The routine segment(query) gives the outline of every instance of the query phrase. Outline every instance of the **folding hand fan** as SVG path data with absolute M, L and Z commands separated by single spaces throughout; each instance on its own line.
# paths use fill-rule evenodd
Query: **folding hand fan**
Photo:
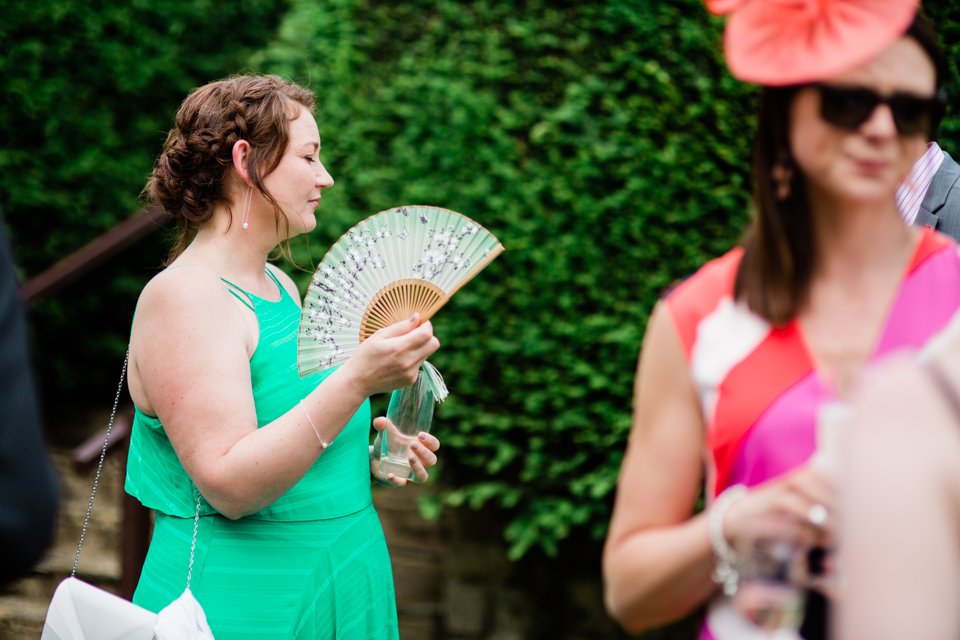
M 430 319 L 455 292 L 503 251 L 503 246 L 490 232 L 466 216 L 450 210 L 431 206 L 411 205 L 388 210 L 370 216 L 353 227 L 332 246 L 319 265 L 305 295 L 298 339 L 298 365 L 301 376 L 328 368 L 347 359 L 362 341 L 379 329 L 419 313 L 422 320 Z

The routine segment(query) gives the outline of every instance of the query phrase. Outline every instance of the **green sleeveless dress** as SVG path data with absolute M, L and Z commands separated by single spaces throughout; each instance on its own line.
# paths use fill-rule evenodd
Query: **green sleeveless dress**
M 227 519 L 202 500 L 190 589 L 202 606 L 217 640 L 370 639 L 399 638 L 392 571 L 383 532 L 372 502 L 369 454 L 370 406 L 366 401 L 302 479 L 267 508 L 238 520 Z M 124 489 L 156 514 L 153 535 L 133 602 L 157 612 L 182 594 L 186 583 L 196 505 L 196 489 L 179 461 L 158 419 L 135 409 Z M 250 361 L 251 379 L 259 427 L 269 423 L 294 407 L 329 374 L 330 370 L 301 379 L 297 369 L 297 333 L 301 309 L 268 269 L 281 294 L 277 303 L 253 295 L 226 281 L 231 293 L 256 313 L 260 329 L 259 345 Z

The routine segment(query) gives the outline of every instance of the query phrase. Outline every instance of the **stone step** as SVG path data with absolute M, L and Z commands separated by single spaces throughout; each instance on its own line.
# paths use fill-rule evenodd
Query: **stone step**
M 87 527 L 84 539 L 81 560 L 81 568 L 88 554 L 93 555 L 116 554 L 120 544 L 122 517 L 118 509 L 110 510 L 99 508 L 106 505 L 97 505 Z M 58 517 L 58 524 L 53 548 L 68 550 L 75 555 L 80 539 L 85 508 L 78 505 L 65 505 Z
M 49 601 L 60 582 L 70 575 L 75 555 L 75 550 L 54 549 L 49 552 L 30 574 L 11 584 L 0 595 L 0 603 L 11 597 L 31 598 L 42 602 Z M 120 562 L 115 554 L 89 554 L 85 551 L 81 558 L 80 568 L 77 573 L 78 578 L 111 591 L 116 589 L 120 574 Z
M 0 591 L 0 640 L 35 640 L 40 637 L 49 602 L 56 588 L 71 572 L 96 470 L 79 473 L 74 470 L 69 450 L 52 449 L 51 457 L 61 483 L 61 502 L 54 542 L 51 548 L 31 573 Z M 119 460 L 109 458 L 104 465 L 80 560 L 77 577 L 112 592 L 116 591 L 120 574 L 119 544 L 122 515 L 120 509 L 122 494 L 121 465 Z
M 0 638 L 7 640 L 37 640 L 41 634 L 48 606 L 48 601 L 39 601 L 35 599 L 21 596 L 2 596 L 0 600 Z
M 41 562 L 31 574 L 8 586 L 0 595 L 0 637 L 4 640 L 36 640 L 40 635 L 50 599 L 60 582 L 70 574 L 75 552 L 53 549 Z M 92 554 L 84 556 L 81 563 L 83 569 L 76 575 L 81 579 L 112 592 L 116 592 L 119 570 L 119 562 L 115 555 Z
M 119 543 L 122 518 L 122 480 L 120 476 L 122 466 L 119 460 L 109 458 L 104 464 L 84 542 L 83 558 L 88 554 L 116 554 Z M 74 553 L 79 542 L 84 518 L 88 507 L 95 470 L 77 474 L 73 467 L 68 450 L 54 450 L 51 455 L 61 481 L 61 501 L 54 548 L 70 549 Z M 84 566 L 85 559 L 81 559 L 81 570 Z

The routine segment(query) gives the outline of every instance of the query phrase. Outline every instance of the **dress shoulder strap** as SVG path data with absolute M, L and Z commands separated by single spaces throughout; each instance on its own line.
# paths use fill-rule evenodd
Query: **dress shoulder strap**
M 950 380 L 939 361 L 935 358 L 931 358 L 923 361 L 922 368 L 933 382 L 942 397 L 946 400 L 952 411 L 956 420 L 960 423 L 960 394 L 954 385 Z
M 222 277 L 219 277 L 221 281 L 228 285 L 228 292 L 236 298 L 243 304 L 252 310 L 255 311 L 253 304 L 252 305 L 250 294 L 237 285 Z
M 265 272 L 273 281 L 278 287 L 282 296 L 284 294 L 285 290 L 284 286 L 281 283 L 278 277 L 274 274 L 272 269 L 268 266 Z

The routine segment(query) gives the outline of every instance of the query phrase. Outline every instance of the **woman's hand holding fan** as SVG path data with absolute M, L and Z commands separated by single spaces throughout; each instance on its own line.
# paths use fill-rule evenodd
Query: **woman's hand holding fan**
M 409 318 L 378 330 L 359 345 L 353 356 L 346 361 L 342 368 L 345 375 L 357 381 L 365 396 L 388 392 L 412 384 L 416 381 L 418 372 L 423 362 L 439 348 L 439 342 L 433 334 L 432 324 L 428 321 L 421 324 L 419 314 L 414 314 Z

